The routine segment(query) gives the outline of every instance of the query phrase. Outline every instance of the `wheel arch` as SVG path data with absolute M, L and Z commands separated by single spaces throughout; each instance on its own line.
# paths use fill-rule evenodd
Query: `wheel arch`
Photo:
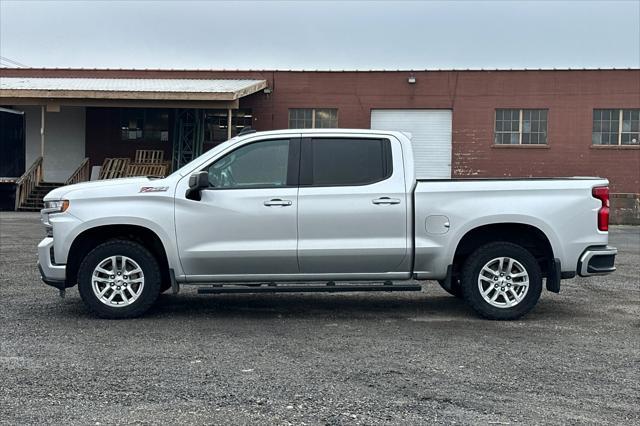
M 530 251 L 536 259 L 544 276 L 546 276 L 552 266 L 554 259 L 554 250 L 550 239 L 546 233 L 538 227 L 530 224 L 517 222 L 503 222 L 480 225 L 469 230 L 459 239 L 453 257 L 453 275 L 459 274 L 462 266 L 468 256 L 478 248 L 484 245 L 492 242 L 503 241 L 510 242 L 521 246 Z
M 161 239 L 156 232 L 144 226 L 131 224 L 109 224 L 107 225 L 100 225 L 86 229 L 75 237 L 70 247 L 67 258 L 66 273 L 66 287 L 70 287 L 76 285 L 77 281 L 78 271 L 85 254 L 89 252 L 99 245 L 107 241 L 122 239 L 139 243 L 148 249 L 156 258 L 161 269 L 162 283 L 162 289 L 168 288 L 171 284 L 168 258 L 166 249 Z

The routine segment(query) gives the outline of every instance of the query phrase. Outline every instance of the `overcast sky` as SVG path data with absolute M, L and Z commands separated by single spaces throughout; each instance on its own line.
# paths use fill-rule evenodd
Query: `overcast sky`
M 0 56 L 32 67 L 263 69 L 390 69 L 495 68 L 640 67 L 640 0 L 618 1 L 496 1 L 492 2 L 450 1 L 306 2 L 120 1 L 99 2 L 95 1 L 24 1 L 0 0 Z

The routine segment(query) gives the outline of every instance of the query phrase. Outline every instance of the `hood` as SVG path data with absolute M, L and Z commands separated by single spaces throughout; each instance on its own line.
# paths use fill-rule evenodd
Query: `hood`
M 82 190 L 96 190 L 108 188 L 114 188 L 119 186 L 135 184 L 141 184 L 149 182 L 154 182 L 161 181 L 161 179 L 150 179 L 147 177 L 132 177 L 128 178 L 123 178 L 104 180 L 91 181 L 65 186 L 52 190 L 44 197 L 44 201 L 58 200 L 63 199 L 73 191 Z

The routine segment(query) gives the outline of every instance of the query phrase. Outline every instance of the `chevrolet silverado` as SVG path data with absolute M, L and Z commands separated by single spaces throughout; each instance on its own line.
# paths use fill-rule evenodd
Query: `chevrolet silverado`
M 415 179 L 410 135 L 399 132 L 334 129 L 306 129 L 262 132 L 248 131 L 210 150 L 165 178 L 142 177 L 87 182 L 55 189 L 46 196 L 42 217 L 47 235 L 38 246 L 39 266 L 43 281 L 63 291 L 76 285 L 86 306 L 99 317 L 126 318 L 141 315 L 151 307 L 161 292 L 171 289 L 176 293 L 181 285 L 198 285 L 200 293 L 352 291 L 420 291 L 422 280 L 436 280 L 448 292 L 465 300 L 478 314 L 486 318 L 507 320 L 521 317 L 535 306 L 543 289 L 558 293 L 561 279 L 614 272 L 616 249 L 608 246 L 609 182 L 601 178 L 517 179 Z

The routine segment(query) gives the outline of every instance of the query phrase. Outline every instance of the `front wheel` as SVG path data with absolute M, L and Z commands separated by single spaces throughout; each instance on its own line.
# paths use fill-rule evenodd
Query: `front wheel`
M 156 300 L 161 290 L 161 275 L 158 263 L 154 256 L 143 246 L 135 242 L 124 240 L 114 240 L 99 245 L 87 254 L 80 266 L 78 274 L 78 285 L 80 296 L 88 308 L 100 317 L 112 319 L 137 317 L 145 313 Z
M 537 261 L 529 251 L 518 245 L 506 242 L 496 242 L 482 246 L 468 257 L 463 267 L 462 274 L 462 289 L 464 298 L 477 313 L 486 318 L 494 320 L 513 320 L 521 317 L 533 309 L 539 299 L 542 288 L 542 275 Z

